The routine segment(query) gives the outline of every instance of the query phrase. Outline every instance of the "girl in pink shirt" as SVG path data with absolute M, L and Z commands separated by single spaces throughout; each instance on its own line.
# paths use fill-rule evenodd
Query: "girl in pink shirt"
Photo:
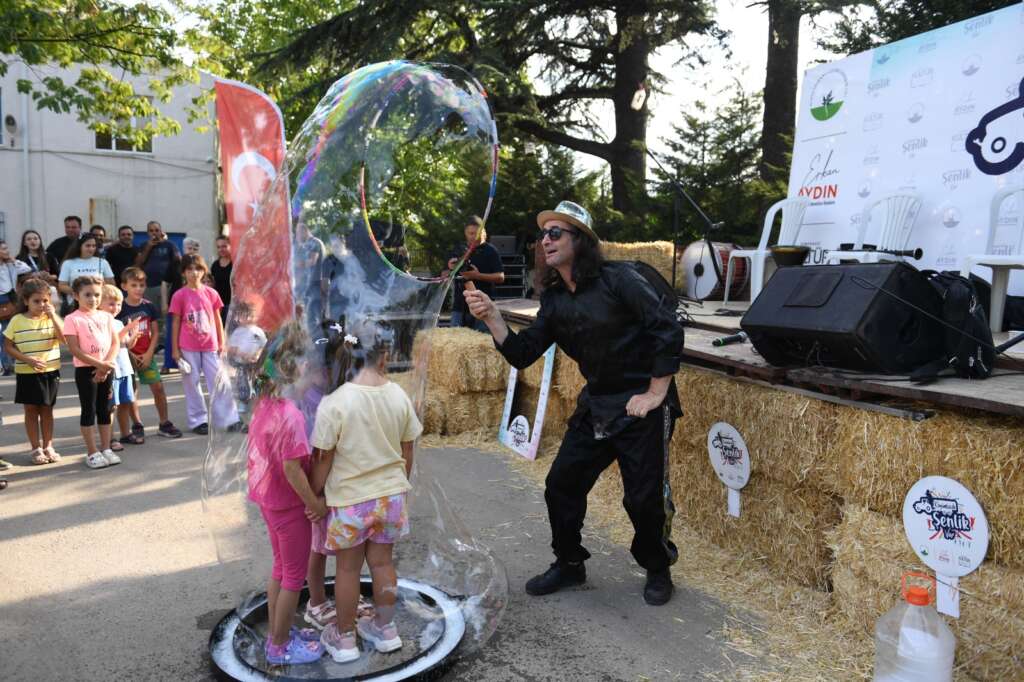
M 215 388 L 220 355 L 225 348 L 225 334 L 219 311 L 224 306 L 216 290 L 202 283 L 209 269 L 200 255 L 182 256 L 181 267 L 186 285 L 174 293 L 168 310 L 173 317 L 172 330 L 172 356 L 182 370 L 182 381 L 185 394 L 188 426 L 195 434 L 206 435 L 209 427 L 206 403 L 200 388 L 200 372 L 205 378 L 207 390 L 210 398 L 213 421 L 216 428 L 237 431 L 242 428 L 230 389 Z
M 304 345 L 302 328 L 293 322 L 281 329 L 264 354 L 261 374 L 257 377 L 256 400 L 248 435 L 248 475 L 249 499 L 259 505 L 269 533 L 273 554 L 273 567 L 267 589 L 270 632 L 266 645 L 266 660 L 272 664 L 299 664 L 316 662 L 323 653 L 318 630 L 292 628 L 301 590 L 307 573 L 311 542 L 311 518 L 320 519 L 327 513 L 325 502 L 314 494 L 309 482 L 310 454 L 305 419 L 299 407 L 291 400 L 281 396 L 281 387 L 295 383 Z
M 86 464 L 89 468 L 97 469 L 120 463 L 120 458 L 108 448 L 101 451 L 94 438 L 93 425 L 97 425 L 100 444 L 110 444 L 111 422 L 109 405 L 115 360 L 120 346 L 112 315 L 99 309 L 104 281 L 98 275 L 81 275 L 71 283 L 73 295 L 78 304 L 78 309 L 67 316 L 64 322 L 64 333 L 75 366 L 75 381 L 81 404 L 80 429 L 87 449 Z

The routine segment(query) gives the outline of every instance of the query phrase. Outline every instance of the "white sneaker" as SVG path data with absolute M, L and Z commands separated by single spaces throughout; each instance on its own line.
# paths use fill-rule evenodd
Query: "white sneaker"
M 44 451 L 48 458 L 51 463 L 59 462 L 62 458 L 60 454 L 56 452 L 52 445 L 49 445 Z
M 92 469 L 106 468 L 109 464 L 107 460 L 101 452 L 95 452 L 86 456 L 86 466 Z
M 113 465 L 120 464 L 122 461 L 120 457 L 109 448 L 102 451 L 102 457 L 107 461 L 108 465 Z

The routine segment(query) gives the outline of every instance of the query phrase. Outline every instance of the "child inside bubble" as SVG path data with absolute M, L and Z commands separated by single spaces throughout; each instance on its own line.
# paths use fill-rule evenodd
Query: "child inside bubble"
M 327 506 L 327 547 L 336 551 L 337 572 L 335 581 L 336 621 L 324 629 L 320 642 L 337 663 L 359 658 L 355 632 L 382 653 L 400 650 L 403 644 L 394 621 L 398 589 L 393 557 L 393 543 L 410 532 L 406 500 L 413 461 L 413 444 L 423 430 L 405 390 L 387 378 L 387 362 L 393 343 L 393 332 L 382 323 L 364 320 L 351 323 L 339 348 L 339 387 L 323 399 L 318 408 L 311 441 L 317 461 L 312 475 L 314 490 L 323 490 Z M 360 575 L 364 561 L 369 567 L 373 584 L 374 613 L 356 620 L 360 591 Z
M 248 477 L 249 499 L 258 504 L 267 526 L 273 553 L 273 567 L 267 590 L 270 631 L 266 646 L 266 661 L 271 664 L 303 664 L 318 661 L 323 652 L 317 630 L 291 628 L 308 567 L 311 532 L 310 520 L 322 518 L 327 511 L 323 502 L 314 494 L 308 477 L 311 463 L 305 418 L 297 404 L 282 394 L 298 379 L 307 338 L 299 323 L 284 324 L 262 354 L 261 370 L 255 381 L 255 402 L 248 438 Z
M 234 392 L 240 419 L 244 420 L 249 410 L 253 395 L 253 381 L 258 370 L 259 358 L 267 342 L 265 333 L 256 323 L 256 309 L 252 301 L 236 301 L 231 310 L 235 324 L 228 339 L 227 350 L 228 363 L 235 371 L 232 378 Z

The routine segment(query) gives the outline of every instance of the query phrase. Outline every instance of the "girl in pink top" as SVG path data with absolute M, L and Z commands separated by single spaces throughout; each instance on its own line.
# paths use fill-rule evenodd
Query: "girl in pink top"
M 120 458 L 108 448 L 101 451 L 94 438 L 93 426 L 98 424 L 99 444 L 110 444 L 111 422 L 109 405 L 115 360 L 120 346 L 112 315 L 99 309 L 104 281 L 97 275 L 83 275 L 75 279 L 70 285 L 79 309 L 66 316 L 64 323 L 64 334 L 73 358 L 75 381 L 81 404 L 80 429 L 87 449 L 86 464 L 89 468 L 97 469 L 120 463 Z
M 169 308 L 173 317 L 172 330 L 172 356 L 182 370 L 182 381 L 185 394 L 188 426 L 195 434 L 206 435 L 209 427 L 206 403 L 200 388 L 200 372 L 204 376 L 213 414 L 215 428 L 236 431 L 242 428 L 230 389 L 218 388 L 215 380 L 219 367 L 220 354 L 225 348 L 225 334 L 219 311 L 224 306 L 216 290 L 202 283 L 209 269 L 200 255 L 184 255 L 180 263 L 186 284 L 173 295 Z
M 272 664 L 298 664 L 316 662 L 322 654 L 318 631 L 311 629 L 298 630 L 291 627 L 308 567 L 312 532 L 310 518 L 321 519 L 327 513 L 325 502 L 314 494 L 309 482 L 310 452 L 304 415 L 294 402 L 280 396 L 280 387 L 294 383 L 298 374 L 298 363 L 304 348 L 302 328 L 293 322 L 281 329 L 264 354 L 261 373 L 257 380 L 257 397 L 248 434 L 248 475 L 249 499 L 259 505 L 269 533 L 273 554 L 273 567 L 267 589 L 270 632 L 266 646 L 266 660 Z

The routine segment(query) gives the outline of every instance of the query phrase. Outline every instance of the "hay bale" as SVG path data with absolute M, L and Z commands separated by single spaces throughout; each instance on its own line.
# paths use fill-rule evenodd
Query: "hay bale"
M 923 422 L 914 422 L 860 410 L 844 410 L 834 436 L 836 459 L 839 463 L 840 490 L 846 500 L 893 517 L 900 517 L 905 494 L 917 480 L 926 475 L 942 475 L 956 479 L 972 491 L 986 511 L 992 531 L 988 557 L 999 564 L 1024 569 L 1024 510 L 1019 502 L 1024 496 L 1024 425 L 1020 419 L 967 412 L 943 412 Z
M 505 389 L 510 367 L 495 348 L 491 336 L 465 328 L 443 328 L 420 331 L 416 336 L 412 352 L 415 363 L 426 363 L 428 385 L 457 393 L 501 391 Z
M 901 574 L 909 569 L 931 573 L 921 565 L 907 542 L 899 519 L 878 513 L 856 504 L 846 504 L 843 510 L 843 519 L 829 538 L 835 553 L 835 566 L 833 572 L 833 602 L 836 609 L 855 627 L 872 633 L 877 618 L 898 602 Z M 961 618 L 947 620 L 957 637 L 957 667 L 980 680 L 998 680 L 1021 679 L 1024 668 L 1024 572 L 987 563 L 961 580 Z
M 653 266 L 670 284 L 672 280 L 673 258 L 673 245 L 669 240 L 643 243 L 627 243 L 601 242 L 601 249 L 603 257 L 607 260 L 616 261 L 641 261 Z
M 578 364 L 559 348 L 556 353 L 556 364 L 552 379 L 555 390 L 564 399 L 575 401 L 586 384 L 584 377 L 580 373 Z
M 746 382 L 737 381 L 715 372 L 686 366 L 675 376 L 685 415 L 677 424 L 675 446 L 689 448 L 703 457 L 703 464 L 710 470 L 707 453 L 707 433 L 715 422 L 726 421 L 738 429 L 750 450 L 752 472 L 763 474 L 789 487 L 810 486 L 832 494 L 842 494 L 839 476 L 840 457 L 833 454 L 831 447 L 841 407 L 830 403 Z
M 505 397 L 505 391 L 463 394 L 441 391 L 434 393 L 437 397 L 444 415 L 444 435 L 454 435 L 481 429 L 492 429 L 494 434 L 498 433 Z

